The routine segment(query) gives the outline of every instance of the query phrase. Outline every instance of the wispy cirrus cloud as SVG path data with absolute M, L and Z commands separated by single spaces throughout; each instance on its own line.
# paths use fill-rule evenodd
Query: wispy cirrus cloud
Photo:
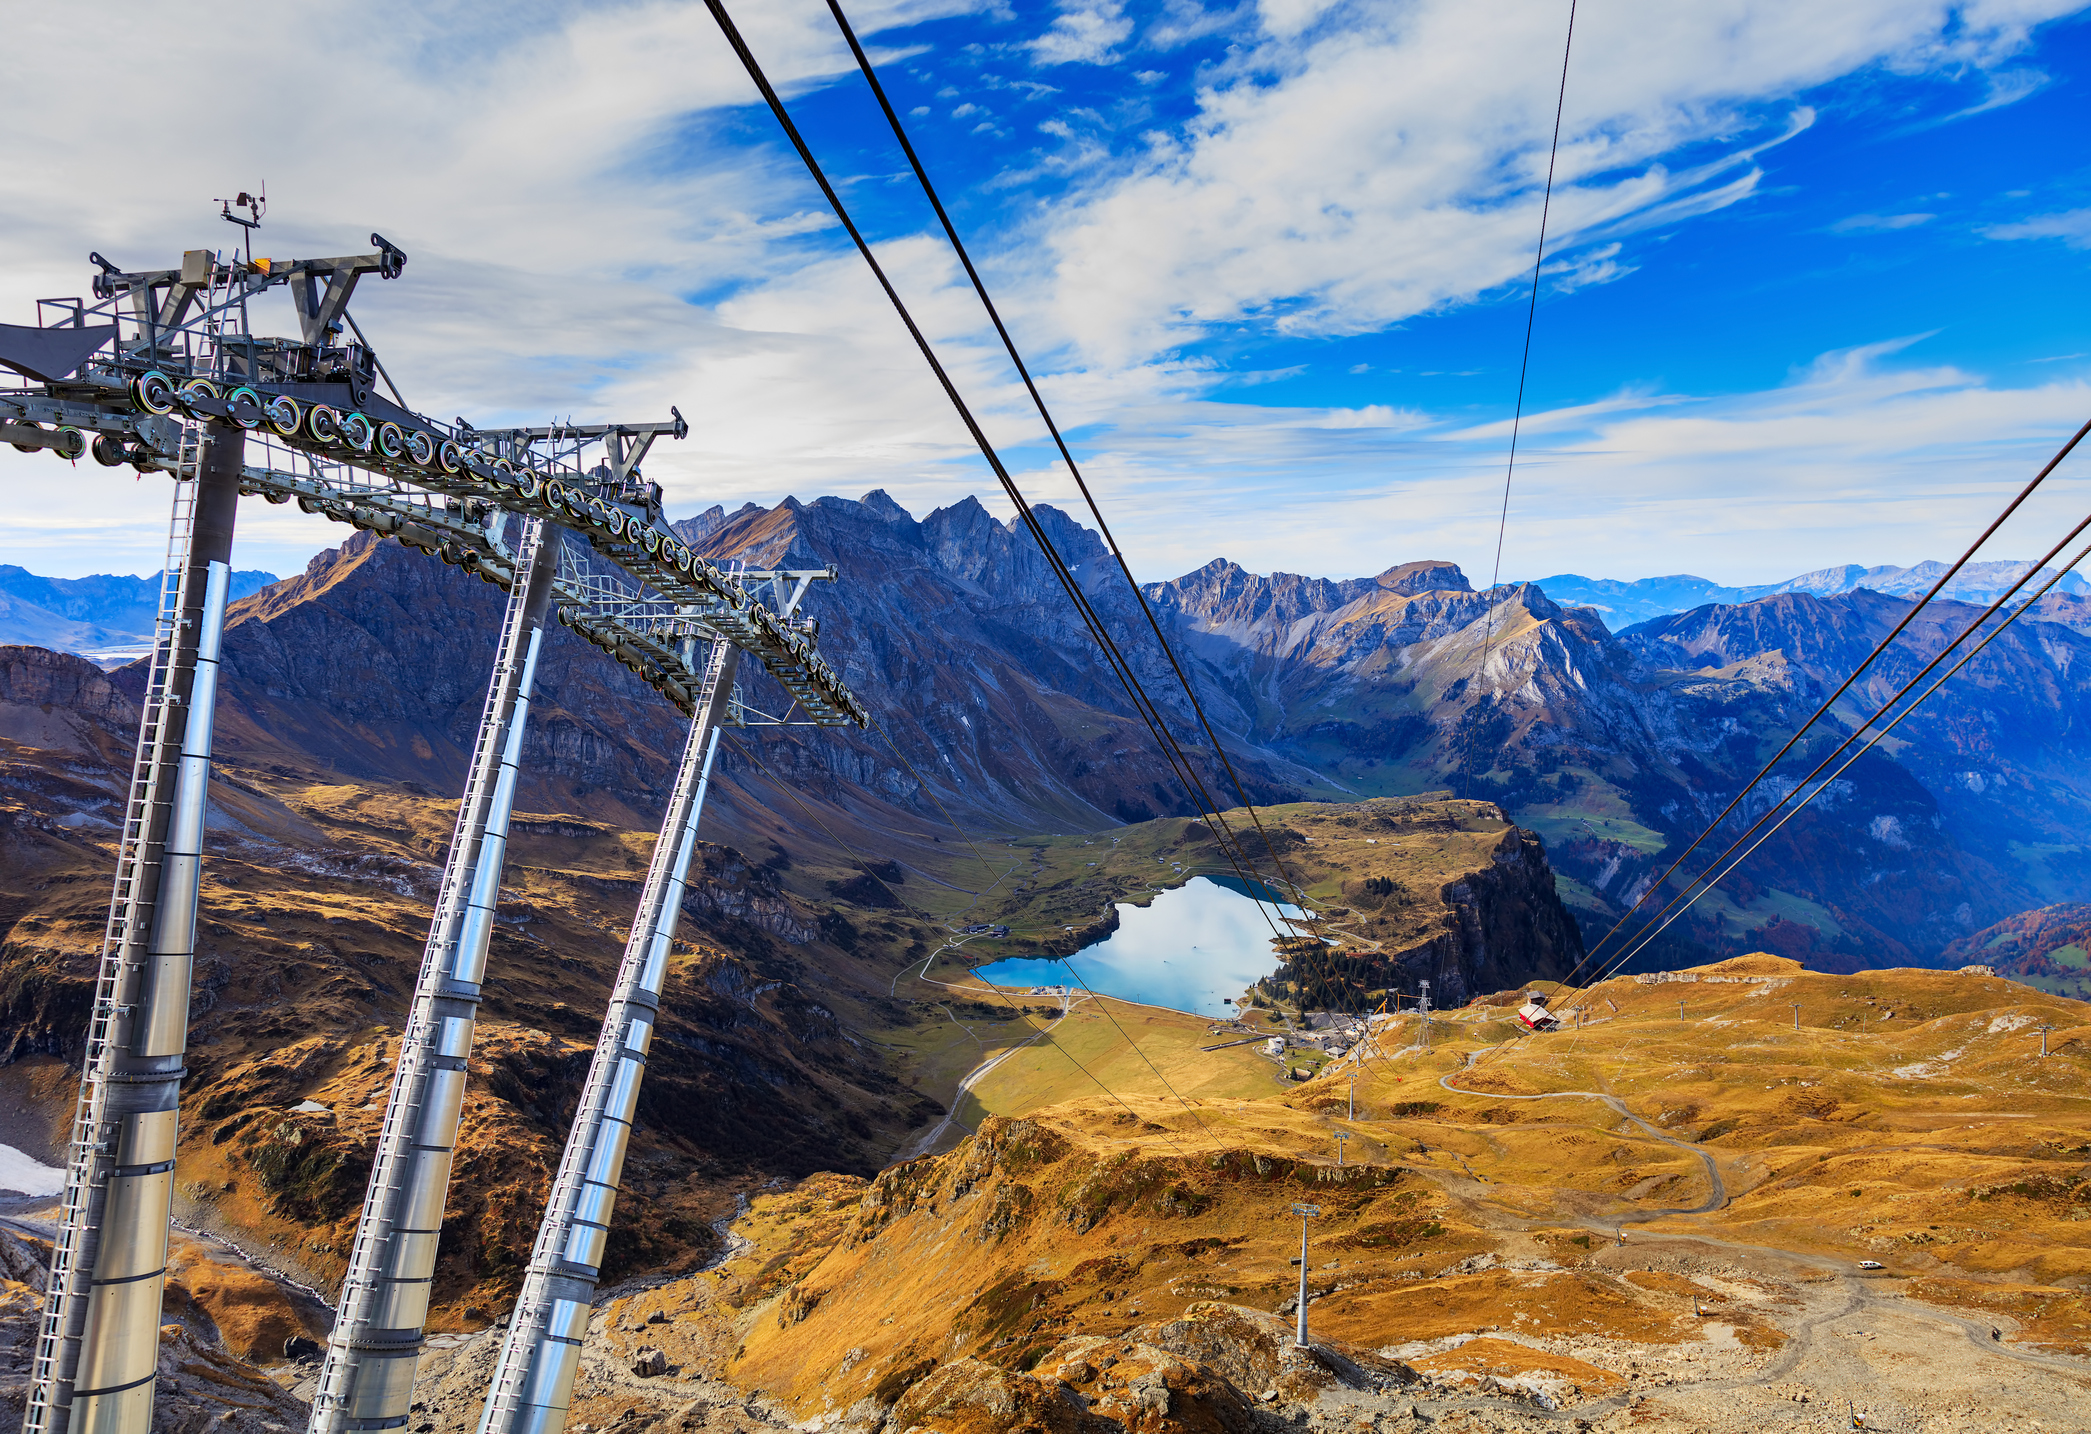
M 1131 36 L 1134 26 L 1119 0 L 1063 0 L 1060 14 L 1046 31 L 1026 44 L 1035 62 L 1047 66 L 1075 63 L 1112 64 L 1119 58 L 1115 50 Z
M 2091 207 L 2031 217 L 2024 221 L 1988 226 L 1979 231 L 1986 237 L 1999 240 L 2014 240 L 2052 238 L 2059 239 L 2072 249 L 2091 249 Z
M 1867 213 L 1851 215 L 1828 226 L 1833 233 L 1890 233 L 1927 224 L 1937 217 L 1934 213 L 1917 212 L 1884 215 Z
M 1100 173 L 1039 228 L 1052 273 L 1039 281 L 1060 332 L 1084 361 L 1115 364 L 1197 341 L 1215 328 L 1244 324 L 1282 334 L 1358 334 L 1478 298 L 1527 271 L 1539 217 L 1566 12 L 1508 27 L 1488 8 L 1440 0 L 1399 5 L 1288 3 L 1264 6 L 1265 30 L 1200 92 L 1197 114 Z M 1560 254 L 1733 206 L 1758 192 L 1764 144 L 1792 138 L 1809 116 L 1795 101 L 1811 87 L 1871 65 L 1910 73 L 2008 64 L 2033 24 L 2074 4 L 2002 3 L 1955 8 L 1873 0 L 1821 7 L 1798 0 L 1712 0 L 1703 4 L 1624 3 L 1580 10 L 1549 224 Z
M 1725 395 L 1641 390 L 1525 416 L 1507 524 L 1506 574 L 1575 570 L 1602 574 L 1688 571 L 1735 584 L 1764 581 L 1839 562 L 1917 562 L 1973 535 L 2091 411 L 2091 379 L 2072 375 L 2030 388 L 2006 388 L 1959 366 L 1902 362 L 1916 338 L 1899 338 L 1822 355 L 1775 388 Z M 1418 411 L 1352 416 L 1190 400 L 1134 405 L 1092 435 L 1086 470 L 1122 518 L 1113 517 L 1145 580 L 1173 577 L 1222 553 L 1264 570 L 1355 576 L 1423 557 L 1450 559 L 1485 577 L 1492 559 L 1509 428 Z M 1996 541 L 2037 552 L 2053 538 L 2048 529 L 2082 505 L 2080 483 L 2033 502 Z M 1041 494 L 1069 497 L 1064 478 L 1043 467 L 1030 478 Z M 1186 504 L 1196 504 L 1196 524 L 1177 521 Z

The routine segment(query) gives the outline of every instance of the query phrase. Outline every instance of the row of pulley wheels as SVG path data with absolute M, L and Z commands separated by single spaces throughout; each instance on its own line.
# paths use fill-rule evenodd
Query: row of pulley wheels
M 284 393 L 265 397 L 247 385 L 224 390 L 208 379 L 194 379 L 177 386 L 163 373 L 150 371 L 132 380 L 131 397 L 136 408 L 160 416 L 180 409 L 193 417 L 204 416 L 199 404 L 206 400 L 225 403 L 235 424 L 250 431 L 265 427 L 283 439 L 304 439 L 322 448 L 340 447 L 387 462 L 406 462 L 454 476 L 465 470 L 465 455 L 457 443 L 358 412 L 320 403 L 304 404 Z
M 324 404 L 305 404 L 287 394 L 264 396 L 246 385 L 224 390 L 206 378 L 175 385 L 166 375 L 151 370 L 131 382 L 133 404 L 147 413 L 164 414 L 179 410 L 201 418 L 200 401 L 213 400 L 230 407 L 232 421 L 250 430 L 266 427 L 285 440 L 303 438 L 314 446 L 347 448 L 367 462 L 410 464 L 454 477 L 468 473 L 473 480 L 509 490 L 527 501 L 540 501 L 579 527 L 597 529 L 615 540 L 628 541 L 651 559 L 663 560 L 692 577 L 700 561 L 671 535 L 574 485 L 544 478 L 503 458 L 467 453 L 454 441 Z M 113 466 L 129 456 L 109 434 L 95 440 L 96 458 Z M 103 457 L 104 442 L 109 442 L 117 456 Z

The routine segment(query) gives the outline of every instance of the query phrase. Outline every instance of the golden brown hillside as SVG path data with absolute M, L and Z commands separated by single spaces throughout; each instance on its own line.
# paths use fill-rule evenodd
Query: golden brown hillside
M 1438 1019 L 1425 1051 L 1413 1020 L 1390 1023 L 1359 1079 L 1360 1118 L 1349 1122 L 1341 1073 L 1262 1099 L 1086 1098 L 983 1124 L 951 1154 L 892 1167 L 869 1181 L 827 1174 L 759 1197 L 732 1229 L 743 1243 L 718 1268 L 612 1298 L 598 1313 L 576 1424 L 693 1427 L 707 1417 L 940 1431 L 1250 1429 L 1297 1417 L 1318 1428 L 1551 1429 L 1550 1411 L 1595 1428 L 1716 1431 L 1824 1427 L 1852 1401 L 1876 1428 L 2080 1427 L 2091 1397 L 2091 1010 L 1998 979 L 1915 970 L 1824 977 L 1762 955 L 1650 982 L 1618 979 L 1562 1004 L 1583 1009 L 1583 1028 L 1521 1037 L 1506 1005 L 1481 1003 Z M 1318 1203 L 1308 1272 L 1313 1352 L 1291 1348 L 1299 1230 L 1290 1205 Z M 446 1430 L 477 1414 L 460 1387 L 438 1382 L 428 1406 Z M 667 1373 L 639 1379 L 625 1365 L 644 1349 L 662 1350 Z

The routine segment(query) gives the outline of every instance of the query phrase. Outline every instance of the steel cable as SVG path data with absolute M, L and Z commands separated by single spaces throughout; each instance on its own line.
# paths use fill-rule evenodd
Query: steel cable
M 1507 514 L 1520 432 L 1550 211 L 1551 191 L 1554 180 L 1576 11 L 1576 0 L 1571 0 L 1542 207 L 1542 211 L 1521 358 L 1505 478 L 1499 514 L 1499 529 L 1487 604 L 1484 609 L 1484 645 L 1477 677 L 1485 682 L 1493 635 L 1494 593 L 1500 582 L 1501 562 L 1507 528 Z M 1468 739 L 1462 758 L 1462 776 L 1470 801 L 1473 796 L 1472 759 L 1481 724 L 1469 723 Z M 1491 691 L 1491 710 L 1495 706 Z
M 1252 890 L 1260 886 L 1250 877 L 1232 831 L 1144 689 L 1042 526 L 865 239 L 720 0 L 705 0 L 710 12 L 880 285 L 1041 550 L 1141 719 L 1147 724 L 1166 761 L 1199 805 L 1200 817 L 1210 813 L 1231 864 Z M 1274 937 L 1280 936 L 1276 922 L 1264 913 Z
M 1807 793 L 1769 829 L 1765 831 L 1716 875 L 1703 874 L 1693 882 L 1706 884 L 1687 898 L 1683 892 L 1657 915 L 1662 924 L 1638 938 L 1635 944 L 1609 968 L 1601 982 L 1642 950 L 1737 867 L 1760 846 L 1825 790 L 1858 760 L 1882 740 L 1999 636 L 2045 596 L 2063 576 L 2072 571 L 2091 553 L 2091 546 L 2076 554 L 2065 567 L 2058 571 L 2029 598 L 2013 611 L 1945 673 L 1811 791 L 1809 785 L 1833 759 L 1884 715 L 1926 675 L 1971 633 L 1997 611 L 1999 606 L 2027 580 L 2022 579 L 1937 658 L 1882 707 L 1873 719 L 1856 730 L 1811 772 L 1794 791 Z M 1708 867 L 1717 866 L 1778 807 L 1774 806 Z M 2066 541 L 2072 540 L 2091 524 L 2090 517 L 2074 529 Z M 1681 900 L 1683 904 L 1671 915 L 1669 909 Z M 2034 569 L 2035 574 L 2046 563 L 2044 558 Z
M 1939 594 L 1980 549 L 2091 431 L 2091 420 L 2078 429 L 1888 633 L 1784 743 L 1713 820 L 1621 916 L 1570 973 L 1569 980 L 1594 959 L 1655 892 L 1662 889 L 1684 861 L 1717 829 L 1770 774 L 1811 728 L 1824 717 L 1864 673 Z
M 1134 576 L 1063 435 L 915 149 L 870 60 L 837 0 L 827 0 L 828 7 L 969 279 L 1056 448 L 1078 488 L 1104 540 L 1237 795 L 1259 833 L 1274 867 L 1296 893 L 1304 894 L 1278 854 L 1171 644 L 1164 634 L 1148 598 Z
M 1980 630 L 2024 585 L 2038 575 L 2061 550 L 2091 526 L 2089 515 L 2066 534 L 1863 723 L 1844 738 L 1799 784 L 1757 818 L 1656 914 L 1652 931 L 1646 927 L 1629 939 L 1628 949 L 1588 982 L 1578 986 L 1570 985 L 1589 958 L 1585 958 L 1556 989 L 1557 1001 L 1563 992 L 1580 994 L 1609 979 L 1734 870 L 1892 730 L 1914 712 L 2091 553 L 2091 546 L 2080 552 L 1949 669 L 1811 792 L 1810 784 L 1855 741 L 1882 719 L 1963 643 Z M 1796 794 L 1806 795 L 1752 842 L 1751 836 Z M 1525 1033 L 1519 1031 L 1514 1038 L 1477 1059 L 1477 1064 L 1515 1046 Z M 1723 868 L 1722 863 L 1746 842 L 1750 845 Z
M 943 203 L 877 73 L 838 0 L 827 0 L 829 9 L 1000 340 L 1110 552 L 1218 760 L 1284 885 L 1291 889 L 1316 939 L 1331 948 L 1316 914 L 1305 906 L 1303 886 L 1284 862 L 1175 651 L 1163 631 L 1151 603 L 1136 579 L 1063 435 Z M 1347 983 L 1339 976 L 1336 984 L 1348 1006 L 1355 1005 Z M 1214 803 L 1215 821 L 1232 836 Z M 1324 976 L 1334 969 L 1333 958 L 1324 962 Z M 1261 884 L 1239 870 L 1245 882 Z

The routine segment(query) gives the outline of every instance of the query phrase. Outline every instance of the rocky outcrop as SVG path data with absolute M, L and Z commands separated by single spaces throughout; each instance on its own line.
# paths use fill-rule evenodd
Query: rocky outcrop
M 1431 980 L 1434 998 L 1446 1007 L 1463 1004 L 1476 994 L 1511 988 L 1535 979 L 1563 979 L 1585 954 L 1581 932 L 1560 898 L 1544 846 L 1533 831 L 1512 827 L 1505 832 L 1489 864 L 1440 889 L 1440 898 L 1452 912 L 1451 929 L 1389 956 L 1389 964 L 1407 973 L 1409 988 L 1418 978 Z
M 281 1434 L 306 1422 L 309 1409 L 226 1345 L 214 1318 L 178 1277 L 170 1281 L 161 1327 L 153 1428 L 159 1434 Z M 33 1248 L 9 1230 L 0 1228 L 0 1407 L 18 1424 L 25 1408 L 42 1302 L 42 1267 Z M 16 1271 L 35 1273 L 34 1283 L 18 1279 Z
M 138 715 L 135 703 L 97 666 L 83 658 L 38 647 L 0 646 L 0 739 L 36 748 L 74 751 L 94 755 L 112 754 L 135 740 Z

